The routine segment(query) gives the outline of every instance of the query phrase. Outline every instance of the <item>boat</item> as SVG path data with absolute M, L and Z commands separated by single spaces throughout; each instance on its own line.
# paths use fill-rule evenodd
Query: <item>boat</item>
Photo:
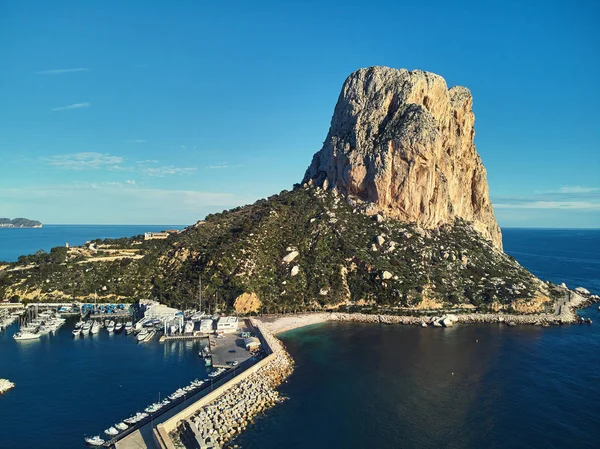
M 192 321 L 187 321 L 184 328 L 184 334 L 191 334 L 194 330 L 194 322 Z
M 73 329 L 72 333 L 74 337 L 76 337 L 80 335 L 81 335 L 82 330 L 80 330 L 82 329 L 81 328 L 77 328 L 77 327 Z
M 125 330 L 127 334 L 130 334 L 133 330 L 133 323 L 130 321 L 128 321 L 125 325 Z
M 110 333 L 114 332 L 115 328 L 115 323 L 112 319 L 107 326 L 107 331 Z
M 127 423 L 121 422 L 116 424 L 115 425 L 114 427 L 119 430 L 122 431 L 126 430 L 128 427 Z
M 98 333 L 100 329 L 100 325 L 98 321 L 94 321 L 94 322 L 90 331 L 92 335 L 93 334 L 97 334 Z
M 92 327 L 92 323 L 89 321 L 88 321 L 83 324 L 81 329 L 82 335 L 89 335 Z
M 105 434 L 110 436 L 114 436 L 118 435 L 119 431 L 114 427 L 110 427 L 104 431 Z
M 13 335 L 13 338 L 18 341 L 25 340 L 30 340 L 39 339 L 41 335 L 40 333 L 34 333 L 19 331 Z
M 149 331 L 146 329 L 142 329 L 142 332 L 141 330 L 139 334 L 138 332 L 137 339 L 138 341 L 142 341 L 149 335 Z
M 11 389 L 15 386 L 15 384 L 7 379 L 0 379 L 0 394 L 2 394 Z
M 148 416 L 148 413 L 142 413 L 138 412 L 133 416 L 122 421 L 125 423 L 128 424 L 134 424 L 142 420 Z
M 104 445 L 105 441 L 106 440 L 104 440 L 98 436 L 93 436 L 95 437 L 85 437 L 85 442 L 90 445 L 95 446 L 100 446 Z
M 119 322 L 120 323 L 116 323 L 114 331 L 117 333 L 119 333 L 121 332 L 123 328 L 123 324 Z

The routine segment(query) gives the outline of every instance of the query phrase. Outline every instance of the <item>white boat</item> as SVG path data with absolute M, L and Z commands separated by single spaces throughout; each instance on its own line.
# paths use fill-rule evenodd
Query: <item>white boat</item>
M 142 413 L 138 412 L 133 416 L 124 420 L 123 422 L 129 424 L 134 424 L 142 420 L 148 416 L 148 413 Z
M 114 427 L 119 430 L 122 431 L 126 430 L 128 427 L 128 425 L 123 422 L 122 422 L 115 424 L 115 426 Z
M 137 338 L 138 341 L 142 341 L 149 335 L 149 331 L 147 329 L 143 329 L 139 332 L 141 333 L 138 333 Z
M 106 440 L 104 440 L 98 436 L 93 436 L 95 437 L 86 437 L 85 440 L 87 444 L 94 446 L 100 446 L 104 445 L 105 441 Z
M 94 321 L 94 322 L 90 331 L 92 335 L 93 334 L 97 334 L 100 330 L 100 324 L 98 321 Z
M 73 336 L 75 337 L 80 336 L 82 331 L 81 328 L 74 328 L 72 331 Z
M 114 427 L 110 427 L 104 431 L 105 434 L 110 436 L 114 436 L 118 435 L 119 431 Z
M 127 334 L 130 334 L 133 330 L 133 323 L 130 321 L 125 324 L 125 330 Z
M 114 329 L 116 333 L 120 333 L 121 332 L 123 328 L 123 324 L 119 322 L 115 325 L 115 329 Z
M 184 334 L 191 334 L 194 330 L 194 322 L 192 321 L 187 321 L 184 328 Z
M 82 333 L 83 335 L 87 335 L 89 334 L 91 330 L 92 324 L 89 320 L 82 325 Z
M 107 326 L 107 331 L 110 333 L 114 332 L 115 328 L 115 323 L 112 319 Z
M 14 339 L 18 341 L 23 340 L 28 340 L 39 339 L 41 335 L 40 333 L 36 333 L 24 332 L 21 331 L 16 333 L 13 336 Z

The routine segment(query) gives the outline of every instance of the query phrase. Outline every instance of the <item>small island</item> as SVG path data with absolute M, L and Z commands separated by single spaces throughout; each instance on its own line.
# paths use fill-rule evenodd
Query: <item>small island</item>
M 38 221 L 24 218 L 17 218 L 13 219 L 5 218 L 0 218 L 0 228 L 42 228 L 42 223 Z

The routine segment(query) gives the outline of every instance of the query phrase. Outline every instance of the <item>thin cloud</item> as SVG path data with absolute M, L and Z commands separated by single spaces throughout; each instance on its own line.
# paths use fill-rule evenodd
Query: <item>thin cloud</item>
M 57 75 L 70 73 L 81 72 L 85 72 L 91 70 L 88 68 L 66 68 L 68 69 L 63 69 L 45 70 L 36 72 L 36 74 L 41 75 Z
M 59 111 L 75 109 L 86 108 L 91 106 L 91 104 L 87 102 L 82 102 L 84 103 L 76 103 L 64 106 L 58 107 L 53 108 L 52 111 Z
M 181 167 L 165 166 L 163 167 L 156 167 L 142 168 L 140 171 L 148 176 L 155 177 L 160 177 L 176 175 L 188 175 L 193 173 L 198 169 L 195 167 Z
M 212 169 L 225 169 L 230 167 L 227 165 L 211 165 L 213 166 L 208 166 L 205 168 Z
M 579 210 L 600 211 L 600 202 L 588 201 L 526 201 L 519 203 L 495 203 L 493 208 L 502 209 L 548 209 L 571 210 Z
M 80 170 L 93 169 L 108 168 L 112 170 L 118 169 L 119 165 L 123 163 L 125 159 L 123 157 L 110 155 L 111 154 L 92 152 L 80 152 L 54 156 L 47 158 L 43 158 L 42 161 L 48 165 L 68 170 Z
M 588 187 L 576 186 L 568 187 L 570 186 L 566 186 L 559 189 L 560 190 L 556 193 L 572 194 L 585 193 L 590 193 L 595 192 L 600 190 L 599 188 Z

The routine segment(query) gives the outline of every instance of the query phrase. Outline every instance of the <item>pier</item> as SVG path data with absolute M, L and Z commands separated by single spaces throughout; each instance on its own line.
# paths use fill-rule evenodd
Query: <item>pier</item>
M 198 340 L 203 339 L 209 339 L 209 336 L 205 334 L 199 334 L 195 335 L 191 334 L 193 335 L 174 335 L 170 336 L 166 335 L 162 335 L 159 340 L 159 342 L 174 341 Z
M 264 347 L 267 351 L 264 357 L 255 357 L 245 349 L 240 333 L 245 330 L 252 330 L 258 333 L 259 337 L 264 344 L 266 343 L 259 330 L 253 327 L 250 320 L 246 320 L 245 326 L 241 327 L 237 333 L 227 334 L 222 338 L 216 339 L 211 343 L 212 357 L 216 359 L 218 367 L 225 368 L 224 372 L 215 377 L 210 377 L 203 385 L 187 394 L 173 401 L 104 443 L 104 446 L 117 449 L 161 448 L 165 447 L 157 442 L 155 435 L 157 427 L 174 419 L 179 421 L 181 416 L 187 416 L 195 411 L 204 404 L 209 403 L 234 386 L 238 384 L 262 367 L 271 360 L 269 346 Z M 187 336 L 175 336 L 162 341 L 176 341 L 208 338 L 208 336 L 196 334 Z M 236 361 L 235 365 L 226 362 Z

